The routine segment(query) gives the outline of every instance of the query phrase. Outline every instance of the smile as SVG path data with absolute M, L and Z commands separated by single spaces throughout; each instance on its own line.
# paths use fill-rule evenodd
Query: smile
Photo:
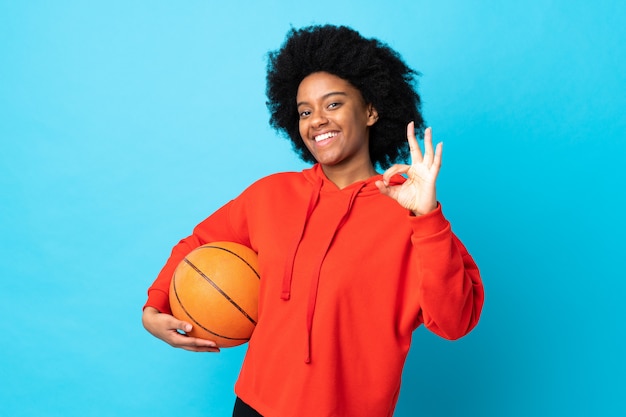
M 328 132 L 314 137 L 314 139 L 317 143 L 318 142 L 337 136 L 339 134 L 336 132 Z

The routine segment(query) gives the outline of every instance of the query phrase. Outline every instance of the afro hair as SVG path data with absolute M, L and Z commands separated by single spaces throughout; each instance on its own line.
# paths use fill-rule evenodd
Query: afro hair
M 294 149 L 304 161 L 314 163 L 315 159 L 302 141 L 299 131 L 299 118 L 296 102 L 296 98 L 299 85 L 304 78 L 315 72 L 327 72 L 346 80 L 360 91 L 366 103 L 371 104 L 378 111 L 379 119 L 370 129 L 370 156 L 373 164 L 385 168 L 394 163 L 407 160 L 409 152 L 406 140 L 406 126 L 410 121 L 414 121 L 416 131 L 423 132 L 425 123 L 420 111 L 421 101 L 416 89 L 416 77 L 420 74 L 408 67 L 397 52 L 378 40 L 365 38 L 356 31 L 345 26 L 317 25 L 289 31 L 281 48 L 269 53 L 267 69 L 267 106 L 270 112 L 270 125 L 292 141 Z

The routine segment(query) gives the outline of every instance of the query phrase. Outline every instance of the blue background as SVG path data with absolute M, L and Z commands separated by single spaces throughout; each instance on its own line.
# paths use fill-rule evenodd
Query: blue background
M 626 415 L 625 307 L 624 190 L 626 143 L 626 3 L 619 1 L 389 1 L 317 2 L 265 1 L 0 1 L 0 334 L 1 416 L 228 416 L 234 399 L 232 388 L 246 347 L 223 350 L 220 354 L 195 354 L 174 349 L 145 333 L 139 321 L 146 291 L 178 239 L 188 234 L 194 225 L 259 177 L 278 171 L 303 169 L 287 142 L 269 129 L 264 93 L 266 53 L 279 47 L 288 29 L 314 23 L 348 24 L 368 36 L 384 39 L 421 73 L 420 86 L 426 119 L 445 148 L 438 192 L 448 218 L 481 267 L 488 297 L 479 326 L 467 338 L 449 343 L 419 328 L 406 367 L 396 416 L 479 416 Z

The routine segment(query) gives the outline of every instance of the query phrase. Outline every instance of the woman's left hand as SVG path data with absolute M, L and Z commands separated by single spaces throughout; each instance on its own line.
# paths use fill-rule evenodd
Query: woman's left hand
M 437 144 L 436 148 L 433 147 L 432 138 L 432 128 L 426 128 L 424 135 L 424 153 L 422 154 L 415 135 L 414 123 L 410 122 L 407 127 L 407 137 L 410 149 L 411 165 L 399 164 L 394 165 L 384 172 L 382 181 L 378 180 L 376 184 L 381 193 L 394 199 L 403 207 L 411 211 L 417 216 L 425 214 L 437 208 L 436 187 L 436 181 L 441 164 L 442 156 L 442 143 Z M 407 179 L 402 185 L 390 185 L 390 177 L 397 174 L 406 174 Z

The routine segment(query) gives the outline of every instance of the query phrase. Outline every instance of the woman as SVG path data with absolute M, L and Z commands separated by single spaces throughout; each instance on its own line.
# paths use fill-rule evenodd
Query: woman
M 395 52 L 379 41 L 367 39 L 347 27 L 316 26 L 290 31 L 283 46 L 269 56 L 267 94 L 272 126 L 287 134 L 300 156 L 315 165 L 301 172 L 278 173 L 258 181 L 195 227 L 192 234 L 173 248 L 172 255 L 150 289 L 142 320 L 148 331 L 173 346 L 194 351 L 218 352 L 215 343 L 182 335 L 192 326 L 169 315 L 168 290 L 173 270 L 185 255 L 202 244 L 214 241 L 232 241 L 249 246 L 258 253 L 261 279 L 258 323 L 250 341 L 237 384 L 234 416 L 392 416 L 399 392 L 401 372 L 410 346 L 412 332 L 421 324 L 447 340 L 464 336 L 477 324 L 483 301 L 483 288 L 476 264 L 451 229 L 436 199 L 436 180 L 441 163 L 442 145 L 433 146 L 430 128 L 424 132 L 424 154 L 416 143 L 415 130 L 423 130 L 419 96 L 413 87 L 414 73 Z M 380 176 L 375 169 L 406 158 L 410 152 L 411 165 L 393 165 Z

